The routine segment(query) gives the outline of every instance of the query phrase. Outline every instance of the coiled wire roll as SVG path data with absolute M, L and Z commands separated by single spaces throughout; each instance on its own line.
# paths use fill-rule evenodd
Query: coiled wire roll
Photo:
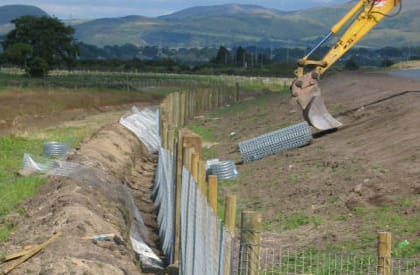
M 49 141 L 51 142 L 45 142 L 43 145 L 43 152 L 45 157 L 57 158 L 60 157 L 64 156 L 67 152 L 68 149 L 66 145 L 62 143 L 54 141 Z
M 236 178 L 238 174 L 235 164 L 233 161 L 229 160 L 230 161 L 216 161 L 209 166 L 208 173 L 210 175 L 216 175 L 219 181 Z

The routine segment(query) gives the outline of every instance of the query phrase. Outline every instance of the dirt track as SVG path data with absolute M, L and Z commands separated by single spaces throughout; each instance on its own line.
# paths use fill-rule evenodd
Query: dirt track
M 380 230 L 374 223 L 370 229 L 363 229 L 362 222 L 352 217 L 352 211 L 358 207 L 377 207 L 394 204 L 406 199 L 415 201 L 400 213 L 410 217 L 419 217 L 420 171 L 420 82 L 390 77 L 379 74 L 339 73 L 328 77 L 321 83 L 326 104 L 333 115 L 346 124 L 342 129 L 318 138 L 309 146 L 238 167 L 241 181 L 232 187 L 221 186 L 224 191 L 238 194 L 240 207 L 264 211 L 264 218 L 274 222 L 279 213 L 305 212 L 309 214 L 322 216 L 325 222 L 317 227 L 310 225 L 278 234 L 265 234 L 265 241 L 303 246 L 316 244 L 331 245 L 340 241 L 351 241 L 367 230 Z M 25 245 L 40 243 L 56 232 L 64 232 L 63 237 L 17 269 L 13 274 L 31 273 L 40 274 L 74 273 L 79 274 L 132 274 L 138 272 L 128 243 L 123 210 L 95 190 L 70 180 L 51 178 L 50 182 L 41 188 L 40 194 L 22 205 L 26 213 L 23 220 L 18 217 L 10 217 L 17 225 L 17 229 L 9 241 L 0 244 L 1 251 L 5 254 L 21 250 Z M 145 156 L 134 137 L 115 123 L 102 129 L 80 148 L 72 158 L 75 161 L 89 161 L 96 164 L 109 173 L 141 190 L 137 194 L 138 201 L 148 202 L 147 192 L 153 177 L 153 161 Z M 218 152 L 221 159 L 240 159 L 239 154 L 235 150 L 238 142 L 275 129 L 285 124 L 300 122 L 301 118 L 296 106 L 291 105 L 287 96 L 267 95 L 266 104 L 248 111 L 246 117 L 228 116 L 215 122 L 218 126 L 215 131 L 219 144 L 214 147 Z M 123 243 L 80 241 L 81 236 L 116 232 L 124 239 Z M 153 227 L 152 219 L 147 217 L 153 209 L 139 204 L 148 224 Z M 411 232 L 401 237 L 411 240 L 419 237 Z M 259 120 L 258 113 L 267 112 L 271 115 Z M 348 218 L 339 222 L 334 218 L 342 214 Z M 233 131 L 237 133 L 234 141 L 228 135 Z M 203 125 L 214 126 L 212 121 L 204 121 Z M 135 156 L 139 163 L 133 163 L 133 151 Z M 150 242 L 157 242 L 152 236 Z

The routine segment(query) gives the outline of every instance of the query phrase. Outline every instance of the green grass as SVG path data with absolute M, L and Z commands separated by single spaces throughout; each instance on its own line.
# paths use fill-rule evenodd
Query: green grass
M 297 212 L 296 213 L 292 213 L 291 215 L 280 214 L 276 217 L 276 221 L 280 226 L 282 230 L 290 230 L 298 228 L 305 225 L 312 224 L 316 226 L 318 226 L 322 224 L 322 220 L 320 217 L 314 216 L 309 216 L 303 213 Z
M 406 258 L 411 257 L 420 253 L 420 240 L 416 239 L 410 242 L 410 241 L 403 239 L 405 240 L 399 240 L 393 244 L 392 252 L 392 256 L 394 257 L 401 258 Z
M 23 154 L 28 153 L 34 156 L 42 156 L 42 147 L 44 142 L 52 140 L 62 142 L 71 148 L 79 144 L 82 139 L 90 135 L 92 131 L 84 127 L 82 128 L 72 127 L 70 128 L 63 128 L 49 129 L 41 132 L 33 133 L 29 136 L 9 136 L 0 138 L 0 231 L 0 241 L 6 240 L 14 228 L 14 224 L 7 222 L 7 215 L 20 215 L 21 213 L 19 206 L 23 201 L 33 196 L 37 193 L 38 187 L 47 182 L 47 177 L 41 175 L 34 175 L 26 177 L 17 176 L 17 172 L 22 168 Z
M 217 158 L 217 151 L 215 149 L 209 148 L 202 148 L 202 154 L 201 158 L 204 160 L 207 160 Z
M 0 216 L 0 220 L 3 220 L 4 216 L 15 213 L 17 208 L 21 201 L 34 195 L 37 191 L 37 187 L 46 182 L 46 178 L 40 176 L 20 177 L 15 174 L 22 168 L 23 153 L 27 152 L 36 155 L 40 155 L 42 150 L 42 140 L 32 140 L 21 137 L 11 137 L 4 137 L 0 138 Z M 0 241 L 5 240 L 13 229 L 13 225 L 2 222 L 0 225 Z
M 190 130 L 199 135 L 203 140 L 204 141 L 211 142 L 216 140 L 213 130 L 211 128 L 199 125 L 192 124 L 190 125 L 189 126 Z
M 415 208 L 415 198 L 405 198 L 401 202 L 374 208 L 357 208 L 353 210 L 354 219 L 361 222 L 360 232 L 373 232 L 370 234 L 365 234 L 354 240 L 347 243 L 343 243 L 344 247 L 350 248 L 348 249 L 365 247 L 373 248 L 377 237 L 374 232 L 383 231 L 388 231 L 392 233 L 393 255 L 397 257 L 403 257 L 418 256 L 420 253 L 420 241 L 417 236 L 419 226 L 420 214 L 416 212 L 416 213 L 409 215 L 404 214 L 406 209 Z M 401 246 L 400 244 L 407 240 L 408 244 L 405 246 Z

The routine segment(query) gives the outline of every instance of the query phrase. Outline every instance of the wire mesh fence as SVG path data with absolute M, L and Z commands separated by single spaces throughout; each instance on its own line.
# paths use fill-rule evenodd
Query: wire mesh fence
M 230 258 L 227 262 L 226 259 L 232 255 L 233 246 L 233 239 L 231 235 L 224 227 L 220 219 L 218 219 L 187 168 L 183 167 L 182 176 L 181 204 L 180 247 L 180 274 L 230 274 L 232 267 Z M 153 195 L 158 211 L 159 234 L 161 239 L 162 249 L 168 261 L 173 263 L 174 259 L 173 256 L 175 243 L 174 236 L 174 212 L 175 196 L 174 184 L 175 178 L 174 169 L 175 161 L 172 153 L 166 149 L 160 148 L 159 153 L 159 160 Z
M 232 262 L 233 237 L 217 217 L 216 212 L 217 206 L 211 205 L 208 201 L 209 194 L 204 194 L 207 187 L 205 165 L 198 166 L 200 154 L 202 141 L 200 137 L 182 128 L 188 120 L 200 113 L 237 102 L 239 97 L 239 87 L 236 85 L 228 87 L 211 82 L 211 88 L 199 89 L 189 88 L 183 91 L 168 95 L 160 105 L 159 120 L 159 133 L 161 140 L 159 152 L 159 162 L 156 173 L 157 175 L 153 195 L 158 211 L 158 226 L 164 253 L 169 263 L 178 263 L 179 274 L 231 274 Z M 217 200 L 217 189 L 211 197 Z M 195 154 L 195 165 L 191 162 Z
M 226 231 L 221 221 L 215 214 L 200 190 L 190 172 L 184 167 L 182 176 L 181 213 L 181 255 L 180 274 L 230 274 L 231 267 L 230 264 L 226 265 L 226 258 L 232 255 L 231 250 L 233 247 L 233 239 L 230 233 Z
M 288 247 L 276 247 L 259 245 L 241 244 L 237 264 L 238 268 L 235 274 L 263 274 L 272 275 L 277 274 L 281 275 L 292 274 L 305 274 L 322 275 L 345 274 L 358 274 L 362 275 L 379 274 L 399 274 L 414 275 L 420 273 L 420 259 L 400 259 L 367 255 L 360 255 L 340 253 L 327 253 L 318 251 L 311 249 L 299 249 Z

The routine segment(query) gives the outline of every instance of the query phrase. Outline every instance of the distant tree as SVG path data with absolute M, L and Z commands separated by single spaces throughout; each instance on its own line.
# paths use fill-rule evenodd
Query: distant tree
M 262 66 L 267 65 L 271 63 L 271 61 L 266 54 L 262 53 L 258 54 L 257 60 L 259 65 Z
M 231 59 L 231 55 L 228 49 L 223 46 L 220 46 L 216 56 L 212 61 L 212 63 L 220 65 L 227 65 L 229 64 Z
M 40 77 L 44 76 L 48 74 L 48 65 L 46 61 L 43 58 L 39 57 L 35 57 L 35 58 L 31 60 L 27 69 L 28 74 L 33 77 Z
M 73 36 L 75 31 L 72 27 L 64 25 L 59 19 L 45 16 L 41 17 L 27 16 L 23 16 L 12 21 L 16 28 L 9 32 L 2 43 L 6 60 L 21 67 L 28 66 L 25 68 L 31 76 L 43 76 L 38 74 L 41 72 L 47 74 L 49 69 L 55 66 L 65 66 L 69 69 L 74 67 L 78 53 L 78 47 Z M 31 69 L 31 66 L 37 67 Z M 32 74 L 34 72 L 38 73 Z
M 79 55 L 80 59 L 92 59 L 90 60 L 97 59 L 105 59 L 107 56 L 107 54 L 103 48 L 99 48 L 93 45 L 86 44 L 82 42 L 79 42 L 78 45 L 79 51 Z
M 375 51 L 379 54 L 383 56 L 390 57 L 399 57 L 403 56 L 403 50 L 399 48 L 391 47 L 385 47 Z
M 344 67 L 347 70 L 358 70 L 359 68 L 359 66 L 353 58 L 350 58 L 349 60 L 345 62 Z
M 245 49 L 240 46 L 240 47 L 237 48 L 236 52 L 236 56 L 235 61 L 236 59 L 236 64 L 240 66 L 246 67 L 247 61 L 246 62 L 247 57 L 247 53 Z
M 30 45 L 23 43 L 15 43 L 10 46 L 3 54 L 3 58 L 8 61 L 21 67 L 22 68 L 27 68 L 27 65 L 29 60 L 32 55 L 33 51 L 33 49 Z
M 391 59 L 385 58 L 382 62 L 382 64 L 381 62 L 382 67 L 389 67 L 393 65 L 394 63 Z
M 134 45 L 130 44 L 126 43 L 128 44 L 120 45 L 115 45 L 111 46 L 107 45 L 104 47 L 104 51 L 106 54 L 107 58 L 112 58 L 128 60 L 136 57 L 139 52 L 139 49 Z
M 148 58 L 152 59 L 157 57 L 159 51 L 158 47 L 154 46 L 145 46 L 142 51 L 142 55 Z

